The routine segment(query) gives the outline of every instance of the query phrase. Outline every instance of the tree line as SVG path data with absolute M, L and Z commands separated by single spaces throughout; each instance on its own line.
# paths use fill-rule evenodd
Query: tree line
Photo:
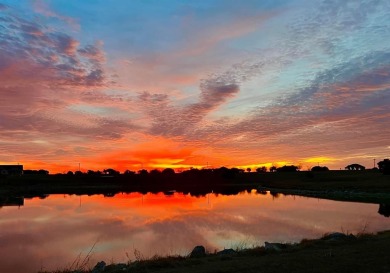
M 149 171 L 145 169 L 137 170 L 139 171 L 126 170 L 122 173 L 112 168 L 108 168 L 101 171 L 88 170 L 87 172 L 77 171 L 69 171 L 65 174 L 68 176 L 86 176 L 84 175 L 93 176 L 117 176 L 121 175 L 126 176 L 133 176 L 137 175 L 142 176 L 171 176 L 177 174 L 173 168 L 166 168 L 162 170 L 154 169 Z M 221 167 L 219 168 L 207 168 L 201 169 L 191 168 L 188 170 L 181 171 L 180 173 L 185 175 L 188 174 L 202 173 L 209 174 L 218 174 L 224 177 L 231 177 L 247 172 L 252 172 L 251 168 L 246 169 Z M 264 166 L 255 169 L 255 173 L 278 172 L 295 172 L 300 171 L 301 167 L 294 165 L 285 165 L 281 167 L 272 166 L 268 168 Z M 390 174 L 390 159 L 385 159 L 378 162 L 376 167 L 372 169 L 377 170 L 385 174 Z M 345 166 L 345 170 L 354 171 L 360 171 L 367 170 L 365 166 L 355 163 Z M 39 170 L 25 170 L 23 174 L 33 174 L 48 175 L 49 171 L 41 169 Z M 310 171 L 315 172 L 329 171 L 328 166 L 315 166 L 309 169 Z

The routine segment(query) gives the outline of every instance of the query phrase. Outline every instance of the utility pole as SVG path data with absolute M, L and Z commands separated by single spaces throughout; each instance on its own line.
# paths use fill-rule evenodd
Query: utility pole
M 375 162 L 376 164 L 376 159 L 373 159 L 374 163 L 374 167 L 375 169 L 376 165 Z
M 79 172 L 80 170 L 80 162 L 79 164 Z

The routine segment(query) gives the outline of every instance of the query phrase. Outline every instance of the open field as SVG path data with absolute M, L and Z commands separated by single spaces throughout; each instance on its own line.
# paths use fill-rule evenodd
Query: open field
M 309 272 L 349 272 L 354 273 L 367 272 L 372 272 L 385 273 L 390 272 L 390 230 L 373 235 L 357 235 L 356 238 L 348 238 L 333 240 L 318 239 L 316 240 L 303 240 L 300 244 L 287 246 L 286 249 L 278 250 L 267 250 L 264 246 L 246 250 L 242 250 L 232 254 L 223 255 L 211 254 L 198 258 L 168 257 L 162 258 L 156 257 L 149 260 L 139 260 L 124 264 L 116 265 L 114 264 L 108 265 L 101 271 L 95 271 L 105 273 L 132 272 L 145 272 L 178 273 L 183 272 L 187 273 L 198 272 L 222 272 L 226 273 L 235 272 L 256 272 L 273 273 L 298 272 L 302 273 Z M 91 272 L 91 270 L 74 271 L 65 270 L 56 272 L 58 273 L 78 272 L 83 273 Z
M 252 179 L 251 181 L 257 181 L 262 186 L 274 188 L 289 189 L 316 190 L 318 191 L 323 190 L 338 190 L 361 191 L 375 193 L 390 192 L 390 176 L 384 175 L 380 172 L 368 170 L 369 171 L 339 171 L 317 172 L 305 172 L 283 173 L 265 173 L 258 177 Z
M 390 203 L 390 176 L 373 171 L 330 171 L 328 172 L 308 172 L 286 173 L 267 173 L 258 180 L 259 184 L 258 190 L 265 190 L 277 193 L 315 197 L 336 200 L 353 201 L 375 203 Z

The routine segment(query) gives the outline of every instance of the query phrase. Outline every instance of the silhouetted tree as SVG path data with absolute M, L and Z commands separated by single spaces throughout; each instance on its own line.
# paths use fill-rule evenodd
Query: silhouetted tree
M 246 170 L 247 172 L 251 172 L 251 168 L 248 167 Z
M 351 164 L 345 167 L 346 170 L 365 170 L 365 167 L 359 164 L 353 163 L 355 164 Z
M 98 170 L 99 171 L 88 170 L 87 173 L 87 175 L 92 176 L 99 176 L 103 173 L 102 172 Z
M 26 175 L 34 174 L 38 174 L 38 171 L 36 170 L 25 170 L 22 172 Z
M 69 176 L 73 176 L 75 174 L 71 171 L 68 171 L 67 174 Z
M 245 172 L 244 169 L 234 168 L 236 167 L 229 169 L 233 172 L 237 174 L 240 173 L 244 173 Z
M 125 170 L 124 173 L 124 175 L 128 176 L 135 175 L 135 172 L 130 170 Z
M 390 175 L 390 161 L 389 159 L 385 159 L 377 163 L 379 169 L 383 174 Z
M 146 169 L 142 169 L 138 171 L 138 174 L 141 175 L 148 175 L 148 171 Z
M 280 197 L 280 193 L 272 191 L 270 191 L 270 193 L 274 200 L 275 199 L 276 199 Z
M 235 178 L 237 174 L 244 172 L 243 170 L 236 168 L 232 168 L 230 169 L 226 167 L 221 167 L 217 169 L 214 169 L 213 171 L 214 173 L 219 175 L 221 177 L 225 179 L 231 179 Z
M 120 174 L 120 172 L 115 170 L 111 168 L 107 169 L 104 169 L 103 172 L 105 175 L 115 176 Z
M 41 169 L 39 170 L 24 170 L 23 173 L 26 174 L 44 175 L 48 175 L 49 173 L 49 171 Z
M 323 166 L 316 166 L 312 168 L 311 167 L 311 171 L 329 171 L 329 168 L 325 166 L 321 167 Z
M 75 173 L 73 173 L 77 176 L 80 176 L 84 174 L 80 171 L 75 171 Z
M 149 174 L 155 176 L 157 176 L 161 174 L 161 170 L 160 172 L 158 169 L 154 169 L 150 171 Z
M 271 172 L 276 172 L 277 171 L 277 167 L 275 166 L 271 166 L 269 170 Z
M 258 168 L 257 167 L 256 172 L 261 173 L 263 173 L 267 172 L 267 168 L 264 166 Z
M 386 217 L 390 217 L 390 204 L 380 204 L 379 207 L 378 213 Z
M 48 175 L 49 173 L 49 171 L 41 169 L 39 170 L 24 170 L 23 173 L 26 174 L 35 174 Z
M 292 165 L 288 165 L 290 166 L 285 165 L 285 166 L 277 168 L 276 171 L 279 172 L 296 172 L 298 170 L 298 166 Z
M 175 173 L 174 169 L 170 168 L 167 168 L 163 170 L 162 173 L 164 175 L 174 175 Z

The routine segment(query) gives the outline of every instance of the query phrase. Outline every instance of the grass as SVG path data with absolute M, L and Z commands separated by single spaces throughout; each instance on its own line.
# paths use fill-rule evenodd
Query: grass
M 328 172 L 307 172 L 285 173 L 266 173 L 261 177 L 255 178 L 255 176 L 250 177 L 252 181 L 258 180 L 260 188 L 264 190 L 270 190 L 276 193 L 298 195 L 344 201 L 351 201 L 373 203 L 390 203 L 390 176 L 381 174 L 380 172 L 370 171 L 330 171 Z
M 78 271 L 82 271 L 86 269 L 89 264 L 90 261 L 93 254 L 93 250 L 95 247 L 97 243 L 97 241 L 96 241 L 84 257 L 82 257 L 82 253 L 80 252 L 74 261 L 71 265 L 69 270 Z
M 93 271 L 89 268 L 90 266 L 90 261 L 93 255 L 93 251 L 97 243 L 97 241 L 96 241 L 85 255 L 83 255 L 81 251 L 75 259 L 71 264 L 71 265 L 64 269 L 54 271 L 50 271 L 50 273 L 66 273 L 73 272 L 77 273 L 82 272 L 89 272 Z M 37 273 L 46 273 L 49 271 L 42 271 L 42 270 Z
M 310 239 L 304 239 L 298 244 L 292 244 L 281 251 L 268 251 L 263 247 L 257 247 L 249 249 L 243 249 L 235 254 L 226 256 L 220 256 L 216 254 L 210 254 L 201 258 L 193 258 L 177 256 L 161 257 L 156 256 L 148 260 L 142 260 L 119 266 L 114 264 L 108 265 L 103 272 L 108 273 L 131 272 L 142 272 L 146 273 L 153 272 L 167 273 L 184 272 L 188 273 L 199 272 L 218 272 L 223 273 L 244 272 L 248 273 L 255 272 L 273 273 L 286 272 L 316 272 L 320 273 L 325 272 L 349 272 L 353 273 L 368 272 L 381 272 L 385 273 L 390 272 L 390 231 L 384 231 L 376 234 L 371 234 L 363 233 L 343 239 L 338 240 Z M 57 271 L 51 273 L 68 273 L 73 272 L 90 273 L 91 269 L 82 271 Z

